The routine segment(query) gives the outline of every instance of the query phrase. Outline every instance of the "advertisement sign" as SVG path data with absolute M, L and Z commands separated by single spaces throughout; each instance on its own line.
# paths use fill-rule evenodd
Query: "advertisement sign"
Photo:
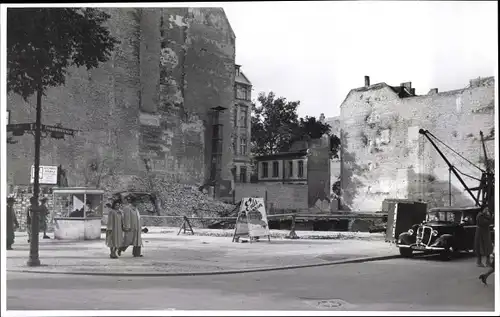
M 57 166 L 40 166 L 39 169 L 39 183 L 42 184 L 57 184 L 57 180 L 58 168 Z M 32 165 L 31 168 L 31 174 L 30 183 L 34 183 L 34 165 Z
M 240 236 L 247 235 L 250 237 L 257 237 L 270 236 L 268 223 L 264 199 L 262 198 L 255 198 L 252 197 L 248 198 L 243 198 L 240 205 L 240 209 L 237 220 L 235 230 L 235 236 Z

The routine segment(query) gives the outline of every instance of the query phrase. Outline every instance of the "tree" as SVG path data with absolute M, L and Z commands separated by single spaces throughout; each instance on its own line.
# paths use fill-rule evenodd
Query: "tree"
M 258 101 L 260 105 L 253 105 L 251 123 L 252 134 L 251 138 L 252 144 L 252 153 L 256 155 L 267 155 L 289 150 L 293 142 L 300 140 L 305 140 L 316 139 L 330 133 L 331 128 L 329 124 L 321 122 L 311 115 L 304 118 L 298 118 L 297 109 L 300 104 L 299 101 L 288 102 L 284 97 L 276 98 L 274 93 L 270 92 L 267 96 L 263 93 L 259 94 Z M 338 149 L 340 145 L 340 139 L 332 134 L 329 139 L 331 154 L 334 157 L 338 157 Z
M 67 68 L 73 65 L 78 67 L 83 66 L 89 69 L 97 67 L 99 63 L 107 61 L 117 41 L 102 24 L 106 22 L 110 16 L 104 12 L 93 8 L 9 8 L 7 15 L 7 84 L 8 92 L 13 92 L 20 95 L 26 100 L 36 93 L 45 93 L 47 88 L 64 84 Z
M 265 93 L 259 93 L 258 101 L 260 105 L 253 105 L 252 110 L 253 114 L 251 120 L 251 124 L 252 134 L 251 138 L 252 146 L 252 152 L 257 155 L 275 154 L 286 149 L 290 143 L 295 130 L 297 130 L 298 122 L 297 108 L 301 102 L 298 101 L 288 102 L 284 97 L 276 98 L 274 93 L 270 92 L 266 97 Z
M 88 69 L 97 67 L 100 63 L 108 60 L 115 46 L 118 42 L 103 25 L 108 20 L 110 16 L 104 12 L 91 8 L 9 8 L 7 14 L 7 91 L 19 94 L 25 101 L 30 97 L 36 94 L 35 151 L 33 195 L 36 201 L 34 208 L 38 207 L 39 188 L 39 175 L 41 127 L 42 97 L 49 87 L 64 85 L 68 66 L 84 66 Z M 38 217 L 35 211 L 32 221 L 32 237 L 30 247 L 30 259 L 27 265 L 34 266 L 41 265 L 38 256 Z

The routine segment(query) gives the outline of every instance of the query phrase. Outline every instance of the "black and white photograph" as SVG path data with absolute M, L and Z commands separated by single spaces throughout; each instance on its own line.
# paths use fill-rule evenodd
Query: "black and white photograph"
M 434 315 L 499 315 L 500 308 L 495 267 L 498 244 L 498 118 L 498 1 L 225 1 L 215 2 L 1 3 L 0 29 L 1 183 L 1 316 L 221 316 Z

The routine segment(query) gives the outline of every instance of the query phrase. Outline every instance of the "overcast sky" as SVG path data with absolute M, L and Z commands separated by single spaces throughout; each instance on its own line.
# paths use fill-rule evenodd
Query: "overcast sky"
M 253 99 L 262 91 L 271 91 L 290 100 L 301 100 L 299 115 L 319 116 L 322 112 L 328 117 L 339 115 L 339 107 L 350 90 L 364 85 L 364 76 L 369 75 L 372 83 L 385 82 L 390 85 L 397 85 L 410 80 L 417 94 L 425 94 L 433 87 L 443 91 L 463 88 L 468 85 L 469 79 L 496 75 L 497 64 L 498 18 L 496 1 L 487 2 L 387 1 L 334 1 L 328 2 L 249 2 L 221 3 L 236 35 L 236 61 L 254 85 Z

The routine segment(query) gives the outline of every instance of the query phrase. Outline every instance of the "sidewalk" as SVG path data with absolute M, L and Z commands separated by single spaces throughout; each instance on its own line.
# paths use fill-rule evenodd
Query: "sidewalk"
M 383 234 L 358 234 L 349 232 L 343 233 L 328 232 L 327 234 L 339 239 L 302 239 L 306 237 L 311 237 L 311 233 L 297 232 L 301 239 L 295 240 L 272 238 L 270 243 L 265 239 L 255 243 L 233 243 L 231 236 L 221 237 L 225 230 L 195 229 L 195 236 L 188 233 L 177 236 L 178 228 L 151 228 L 150 232 L 143 234 L 143 258 L 133 258 L 130 249 L 118 259 L 109 259 L 109 249 L 105 248 L 104 235 L 100 241 L 80 241 L 40 240 L 40 249 L 39 254 L 42 265 L 38 267 L 30 267 L 26 265 L 29 253 L 26 233 L 16 233 L 16 242 L 13 250 L 7 251 L 7 271 L 49 273 L 107 275 L 188 275 L 232 273 L 265 270 L 272 270 L 305 266 L 327 265 L 336 262 L 373 260 L 379 258 L 398 257 L 397 247 L 383 241 Z M 271 230 L 272 236 L 286 235 L 289 231 Z M 313 237 L 323 236 L 327 233 L 313 232 Z M 217 236 L 200 235 L 210 233 Z

